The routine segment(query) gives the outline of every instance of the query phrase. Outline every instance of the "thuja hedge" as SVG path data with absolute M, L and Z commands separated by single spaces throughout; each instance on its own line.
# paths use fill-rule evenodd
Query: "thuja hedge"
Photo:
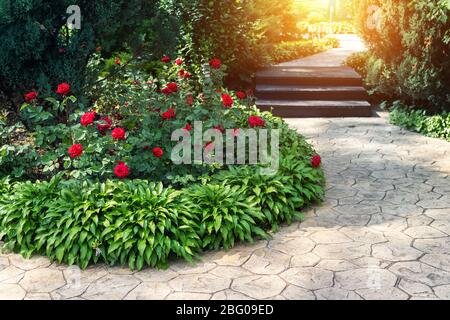
M 192 184 L 187 182 L 176 187 L 146 180 L 111 180 L 101 181 L 65 179 L 60 174 L 48 181 L 11 182 L 7 177 L 0 180 L 0 240 L 4 241 L 6 248 L 27 257 L 37 254 L 46 256 L 55 261 L 84 268 L 93 263 L 100 263 L 128 265 L 132 269 L 141 269 L 146 266 L 165 268 L 173 258 L 182 258 L 191 262 L 197 259 L 202 251 L 221 248 L 227 249 L 232 247 L 238 242 L 250 242 L 258 238 L 270 238 L 269 230 L 275 230 L 280 223 L 301 219 L 301 209 L 314 202 L 320 201 L 323 196 L 324 175 L 322 169 L 311 163 L 311 158 L 315 153 L 308 143 L 294 131 L 284 127 L 281 143 L 280 168 L 275 176 L 260 175 L 258 166 L 235 166 Z

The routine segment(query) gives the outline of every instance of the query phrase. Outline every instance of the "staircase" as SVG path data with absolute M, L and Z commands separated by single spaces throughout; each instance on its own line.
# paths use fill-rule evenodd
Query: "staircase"
M 372 115 L 370 103 L 367 101 L 368 95 L 362 84 L 362 79 L 353 69 L 343 66 L 294 66 L 276 66 L 256 73 L 256 86 L 257 106 L 263 111 L 272 111 L 274 115 L 284 117 L 368 117 Z

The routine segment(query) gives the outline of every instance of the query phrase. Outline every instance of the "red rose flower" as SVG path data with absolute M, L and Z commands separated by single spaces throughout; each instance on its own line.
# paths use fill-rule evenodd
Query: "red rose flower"
M 190 123 L 187 123 L 185 128 L 182 128 L 187 131 L 191 131 L 192 127 L 191 127 Z
M 186 103 L 190 106 L 192 106 L 194 103 L 194 99 L 192 95 L 188 95 L 186 98 Z
M 165 63 L 169 63 L 171 60 L 169 56 L 165 56 L 163 57 L 162 57 L 161 61 Z
M 216 69 L 220 69 L 221 67 L 221 60 L 220 60 L 216 58 L 212 59 L 209 63 L 209 65 L 212 67 L 210 68 Z
M 173 91 L 174 93 L 178 91 L 178 87 L 176 83 L 174 82 L 170 82 L 172 83 L 168 83 L 166 87 L 170 89 L 172 93 Z
M 81 118 L 80 123 L 84 126 L 86 127 L 94 122 L 96 116 L 96 112 L 86 112 Z
M 191 78 L 191 74 L 189 72 L 185 72 L 184 77 L 185 78 Z
M 227 94 L 222 94 L 222 103 L 225 108 L 227 108 L 232 107 L 233 103 L 233 100 L 231 96 Z
M 149 150 L 150 147 L 148 146 L 144 146 L 143 149 L 145 151 Z
M 34 101 L 37 98 L 38 94 L 38 93 L 33 91 L 31 92 L 30 92 L 24 95 L 25 101 L 29 103 L 30 102 Z
M 126 178 L 129 174 L 129 168 L 123 162 L 119 162 L 117 166 L 114 169 L 114 173 L 118 178 L 122 179 Z
M 164 153 L 162 149 L 158 147 L 154 147 L 152 151 L 155 157 L 160 158 L 162 157 Z
M 170 107 L 167 111 L 162 114 L 163 119 L 168 120 L 169 120 L 173 118 L 175 118 L 175 113 L 174 109 Z
M 248 118 L 248 122 L 251 127 L 261 127 L 265 125 L 265 121 L 259 117 L 257 116 L 251 116 Z
M 97 129 L 102 132 L 103 132 L 110 129 L 111 127 L 112 122 L 111 121 L 109 118 L 109 117 L 106 116 L 99 119 L 100 124 L 99 122 L 97 125 Z
M 118 140 L 125 140 L 125 130 L 122 128 L 114 128 L 116 129 L 112 130 L 111 134 L 113 138 L 113 139 Z
M 71 89 L 71 86 L 67 83 L 61 83 L 63 84 L 59 84 L 56 93 L 57 93 L 63 96 L 64 96 L 68 95 Z
M 315 168 L 319 167 L 321 164 L 321 157 L 318 155 L 316 155 L 312 157 L 311 161 L 311 165 Z
M 80 144 L 75 144 L 69 148 L 68 151 L 70 158 L 75 159 L 73 158 L 80 157 L 82 155 L 83 151 L 83 146 Z
M 184 69 L 180 69 L 178 73 L 178 76 L 182 78 L 183 77 L 185 76 L 185 70 Z
M 246 98 L 246 94 L 244 92 L 240 91 L 238 92 L 236 92 L 236 96 L 241 100 L 245 99 Z
M 169 95 L 173 92 L 167 87 L 166 87 L 162 89 L 161 92 L 166 95 Z
M 219 125 L 215 126 L 214 125 L 213 129 L 217 130 L 222 133 L 226 132 L 225 131 L 225 129 Z
M 117 65 L 121 65 L 121 61 L 119 57 L 116 57 L 115 60 L 115 64 Z
M 175 61 L 175 63 L 179 66 L 181 66 L 183 63 L 183 59 L 181 58 L 177 58 Z

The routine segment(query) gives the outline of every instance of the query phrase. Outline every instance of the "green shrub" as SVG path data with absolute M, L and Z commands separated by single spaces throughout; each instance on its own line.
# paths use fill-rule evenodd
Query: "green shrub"
M 450 113 L 446 112 L 429 116 L 425 110 L 414 110 L 415 107 L 406 108 L 400 101 L 395 101 L 390 111 L 390 121 L 391 123 L 422 134 L 432 137 L 445 139 L 450 142 Z
M 187 201 L 191 204 L 190 210 L 199 222 L 198 232 L 201 239 L 203 248 L 214 249 L 223 248 L 228 249 L 234 246 L 235 242 L 240 241 L 252 242 L 254 237 L 258 236 L 266 238 L 267 234 L 259 227 L 263 219 L 263 215 L 253 198 L 247 192 L 247 188 L 240 186 L 231 186 L 224 184 L 219 185 L 209 184 L 207 185 L 198 185 L 186 190 Z
M 345 65 L 350 67 L 352 68 L 361 75 L 363 79 L 366 79 L 367 77 L 368 60 L 370 56 L 368 51 L 363 51 L 365 52 L 358 52 L 354 53 L 347 58 L 344 62 Z
M 368 72 L 366 81 L 377 91 L 387 96 L 393 100 L 399 99 L 407 104 L 433 112 L 449 110 L 450 102 L 450 94 L 448 89 L 450 85 L 450 12 L 447 0 L 430 1 L 426 0 L 405 0 L 373 1 L 365 0 L 359 2 L 359 27 L 370 49 L 370 58 L 368 62 Z M 377 6 L 381 9 L 378 11 L 371 10 Z
M 282 42 L 276 45 L 271 53 L 272 61 L 278 63 L 297 59 L 318 53 L 334 47 L 339 47 L 339 41 L 334 38 L 325 38 L 321 40 L 311 40 L 289 41 Z
M 116 1 L 64 0 L 57 1 L 43 0 L 2 0 L 0 4 L 0 25 L 2 31 L 0 35 L 0 89 L 13 101 L 18 101 L 23 94 L 34 89 L 47 94 L 54 93 L 54 84 L 65 82 L 71 83 L 74 94 L 81 95 L 97 78 L 96 70 L 87 67 L 91 57 L 100 46 L 104 55 L 108 57 L 115 51 L 128 47 L 149 50 L 142 41 L 150 43 L 154 40 L 158 53 L 166 47 L 166 42 L 173 45 L 173 41 L 162 41 L 162 34 L 168 29 L 163 22 L 163 10 L 158 9 L 158 0 L 120 0 Z M 81 30 L 69 30 L 65 24 L 70 15 L 65 12 L 70 5 L 78 5 L 81 10 Z

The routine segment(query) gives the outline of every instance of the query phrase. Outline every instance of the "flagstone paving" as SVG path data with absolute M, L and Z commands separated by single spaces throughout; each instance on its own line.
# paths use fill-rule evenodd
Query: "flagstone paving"
M 231 250 L 206 253 L 198 264 L 193 266 L 183 262 L 174 262 L 169 270 L 160 271 L 152 269 L 134 272 L 122 267 L 92 266 L 83 272 L 75 267 L 52 264 L 43 256 L 26 260 L 15 254 L 0 254 L 0 299 L 340 299 L 450 299 L 450 143 L 421 136 L 388 124 L 383 113 L 382 118 L 316 119 L 289 119 L 288 123 L 310 139 L 322 156 L 327 179 L 327 200 L 322 204 L 305 211 L 305 221 L 281 228 L 270 241 L 259 241 L 251 245 L 240 245 Z

